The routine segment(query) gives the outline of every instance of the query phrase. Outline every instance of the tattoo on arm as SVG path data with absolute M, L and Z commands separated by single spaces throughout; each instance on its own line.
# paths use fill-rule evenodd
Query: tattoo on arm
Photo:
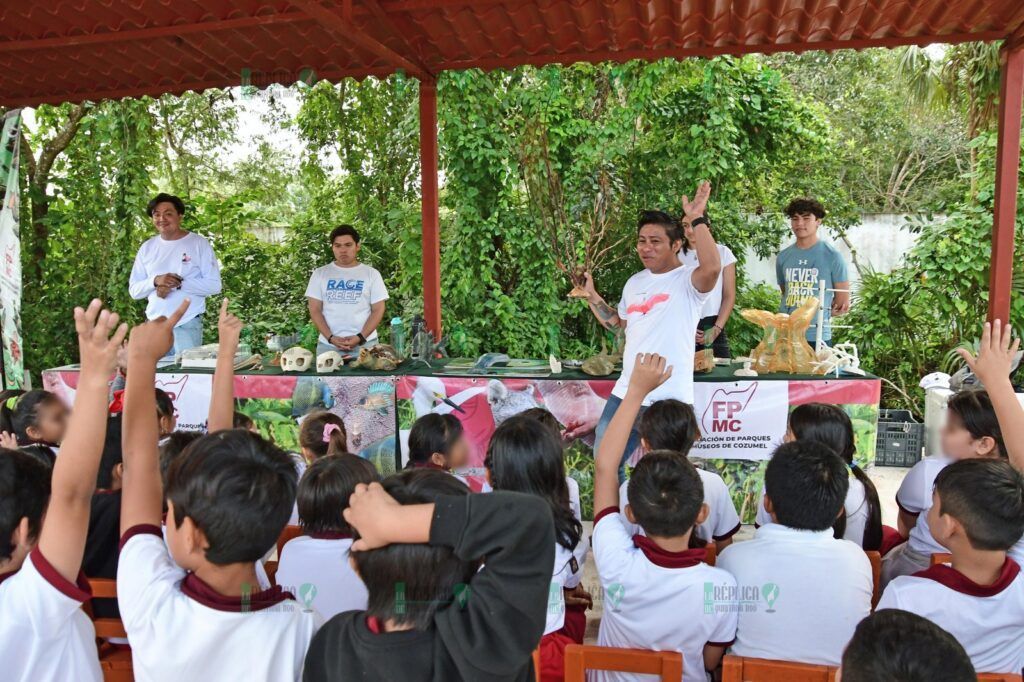
M 618 326 L 618 315 L 616 311 L 604 301 L 600 301 L 593 305 L 594 312 L 601 324 L 608 329 Z

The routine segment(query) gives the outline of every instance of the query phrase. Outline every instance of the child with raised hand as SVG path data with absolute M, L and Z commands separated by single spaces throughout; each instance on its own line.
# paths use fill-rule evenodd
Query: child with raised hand
M 487 480 L 494 490 L 504 490 L 536 495 L 548 504 L 554 521 L 556 541 L 546 626 L 540 646 L 542 680 L 546 682 L 564 679 L 564 649 L 568 644 L 577 643 L 573 637 L 562 631 L 566 617 L 565 590 L 573 590 L 581 584 L 587 545 L 582 539 L 582 525 L 572 512 L 566 480 L 561 441 L 548 426 L 526 415 L 517 415 L 504 420 L 492 435 L 484 462 Z M 585 631 L 585 614 L 582 627 L 576 629 Z
M 44 466 L 20 452 L 0 451 L 0 614 L 0 658 L 3 662 L 5 680 L 33 682 L 40 680 L 102 680 L 93 627 L 80 605 L 92 596 L 81 572 L 91 504 L 103 444 L 107 417 L 107 380 L 114 369 L 117 349 L 127 332 L 127 326 L 119 323 L 118 315 L 101 309 L 101 302 L 94 299 L 86 309 L 76 308 L 74 314 L 81 361 L 75 408 L 70 417 L 63 452 L 54 465 L 51 485 Z
M 652 403 L 639 418 L 637 425 L 641 448 L 644 453 L 653 450 L 671 450 L 687 456 L 700 435 L 696 417 L 691 406 L 674 399 L 664 399 Z M 704 500 L 709 512 L 704 521 L 696 526 L 691 537 L 691 546 L 698 547 L 714 540 L 718 554 L 731 543 L 733 535 L 740 530 L 741 524 L 727 485 L 717 473 L 697 468 L 704 490 Z M 624 512 L 627 501 L 628 481 L 619 486 L 620 510 Z
M 929 510 L 932 504 L 932 492 L 937 475 L 948 465 L 959 460 L 980 458 L 1007 459 L 1007 442 L 1002 433 L 1003 426 L 1016 427 L 1013 419 L 1000 419 L 990 395 L 986 390 L 963 390 L 950 397 L 946 407 L 946 421 L 941 433 L 941 455 L 926 457 L 912 467 L 904 478 L 896 495 L 896 501 L 899 508 L 898 531 L 907 541 L 895 547 L 885 555 L 882 568 L 882 583 L 883 587 L 896 577 L 915 573 L 929 568 L 931 555 L 946 551 L 934 539 L 929 527 Z M 1011 550 L 1010 554 L 1024 560 L 1024 543 L 1020 543 Z M 1008 385 L 1009 366 L 1002 380 Z M 998 391 L 1000 381 L 993 376 Z M 990 333 L 988 342 L 991 347 L 992 342 Z
M 315 461 L 304 473 L 299 483 L 297 501 L 299 521 L 304 534 L 291 540 L 282 549 L 276 576 L 276 583 L 297 593 L 305 585 L 313 586 L 309 602 L 326 620 L 343 611 L 367 609 L 367 589 L 350 564 L 350 549 L 353 542 L 352 529 L 342 515 L 357 484 L 378 481 L 379 477 L 374 465 L 358 455 L 346 454 L 326 456 Z
M 835 537 L 847 539 L 867 550 L 879 550 L 882 543 L 881 508 L 877 491 L 872 481 L 855 462 L 856 451 L 855 436 L 851 419 L 840 406 L 818 403 L 808 403 L 797 406 L 790 414 L 785 442 L 813 440 L 826 445 L 843 459 L 849 469 L 851 478 L 844 506 L 844 510 L 833 525 Z M 764 494 L 762 490 L 757 509 L 756 524 L 762 526 L 772 522 L 763 504 Z
M 910 682 L 976 682 L 977 678 L 969 657 L 954 637 L 934 623 L 910 612 L 894 609 L 879 609 L 859 623 L 853 636 L 844 650 L 840 673 L 836 678 L 846 682 L 878 682 L 887 681 Z
M 717 669 L 725 650 L 735 639 L 737 615 L 729 601 L 735 597 L 736 580 L 726 571 L 703 564 L 704 549 L 690 549 L 690 539 L 696 525 L 704 521 L 708 513 L 702 481 L 693 464 L 679 452 L 657 449 L 646 454 L 634 469 L 627 485 L 628 503 L 623 514 L 619 512 L 618 466 L 633 424 L 645 397 L 669 378 L 673 369 L 658 355 L 640 353 L 636 358 L 627 391 L 599 446 L 595 468 L 595 513 L 592 543 L 596 567 L 606 595 L 617 595 L 614 601 L 606 601 L 597 642 L 603 646 L 678 651 L 683 655 L 684 682 L 706 682 L 706 672 Z M 622 673 L 596 672 L 593 677 L 599 681 L 645 680 L 644 676 Z M 708 613 L 706 595 L 709 588 L 722 599 Z M 640 525 L 646 536 L 632 533 L 631 524 Z
M 538 496 L 500 491 L 485 495 L 475 494 L 448 473 L 426 469 L 401 471 L 381 483 L 358 484 L 343 515 L 360 537 L 352 546 L 353 561 L 368 590 L 368 611 L 349 611 L 335 616 L 315 636 L 305 663 L 304 681 L 424 682 L 485 681 L 533 682 L 532 654 L 544 630 L 555 538 L 550 507 Z
M 255 564 L 276 542 L 294 505 L 297 477 L 290 456 L 252 433 L 231 429 L 216 431 L 195 441 L 170 463 L 163 489 L 158 463 L 157 422 L 153 388 L 156 364 L 172 347 L 174 326 L 188 308 L 187 298 L 169 318 L 160 318 L 134 328 L 130 336 L 124 419 L 121 545 L 117 579 L 119 608 L 132 649 L 136 680 L 184 680 L 201 673 L 205 679 L 298 680 L 308 643 L 322 620 L 314 610 L 304 608 L 280 587 L 258 591 Z M 161 535 L 162 499 L 167 498 L 167 545 Z M 220 353 L 233 352 L 237 338 L 222 340 Z M 168 644 L 173 643 L 174 655 L 168 656 Z M 221 417 L 210 415 L 215 426 Z
M 1024 668 L 1024 579 L 1017 563 L 1007 556 L 1007 550 L 1024 536 L 1024 477 L 1007 462 L 999 459 L 965 459 L 948 465 L 936 477 L 932 504 L 928 512 L 930 530 L 936 541 L 952 554 L 951 564 L 938 564 L 911 576 L 898 577 L 886 586 L 878 608 L 896 608 L 912 612 L 931 620 L 955 636 L 968 653 L 977 672 L 1018 673 Z

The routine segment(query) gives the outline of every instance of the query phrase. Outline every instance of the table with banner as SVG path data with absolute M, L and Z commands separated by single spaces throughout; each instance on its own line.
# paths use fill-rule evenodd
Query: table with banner
M 404 466 L 404 445 L 414 419 L 429 412 L 452 413 L 462 422 L 471 450 L 471 467 L 463 472 L 476 490 L 483 482 L 483 461 L 489 439 L 497 424 L 515 414 L 533 407 L 544 406 L 564 425 L 572 424 L 582 436 L 569 447 L 577 462 L 590 460 L 594 429 L 614 384 L 615 376 L 595 378 L 576 371 L 541 377 L 446 375 L 441 364 L 405 363 L 395 371 L 377 372 L 347 368 L 332 374 L 285 374 L 275 367 L 235 375 L 236 409 L 252 418 L 261 432 L 285 449 L 298 451 L 298 422 L 309 412 L 323 408 L 338 414 L 346 423 L 350 451 L 371 460 L 384 475 Z M 819 402 L 841 405 L 854 423 L 859 464 L 866 466 L 874 460 L 881 381 L 873 376 L 764 375 L 756 378 L 733 377 L 731 368 L 717 367 L 712 373 L 695 375 L 695 410 L 702 437 L 690 454 L 721 473 L 733 490 L 738 509 L 748 516 L 760 487 L 764 461 L 784 438 L 789 410 L 800 403 Z M 171 367 L 159 371 L 156 385 L 170 394 L 177 409 L 179 430 L 204 430 L 212 386 L 212 371 Z M 43 372 L 43 386 L 73 403 L 78 368 L 69 366 Z M 586 479 L 592 473 L 581 467 L 569 473 Z

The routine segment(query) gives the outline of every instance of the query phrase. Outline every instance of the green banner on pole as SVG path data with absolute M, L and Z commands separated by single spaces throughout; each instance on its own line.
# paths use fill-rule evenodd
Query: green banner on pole
M 21 110 L 15 109 L 5 114 L 0 139 L 0 196 L 2 200 L 0 207 L 0 332 L 2 336 L 3 356 L 2 372 L 4 388 L 9 389 L 21 389 L 24 385 L 24 375 L 21 327 L 21 316 L 22 272 L 21 265 L 19 212 L 20 206 L 19 183 L 19 157 Z

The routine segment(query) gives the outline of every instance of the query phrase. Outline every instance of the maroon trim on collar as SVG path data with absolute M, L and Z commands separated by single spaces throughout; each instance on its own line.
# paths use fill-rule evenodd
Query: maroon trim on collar
M 119 552 L 122 551 L 126 543 L 133 537 L 137 535 L 155 535 L 163 540 L 163 534 L 162 529 L 158 526 L 150 524 L 139 524 L 130 528 L 123 533 L 119 542 Z
M 113 490 L 115 489 L 96 489 L 94 493 L 96 495 L 112 495 L 121 492 L 121 489 Z
M 320 532 L 313 532 L 305 534 L 309 537 L 313 539 L 335 540 L 344 539 L 353 539 L 352 533 L 348 531 L 324 531 Z
M 66 596 L 78 602 L 83 602 L 92 598 L 91 588 L 85 575 L 80 570 L 75 584 L 68 580 L 57 571 L 43 555 L 37 546 L 29 555 L 34 567 L 49 584 Z
M 285 601 L 294 599 L 293 595 L 285 590 L 280 586 L 275 586 L 266 590 L 253 592 L 246 596 L 223 596 L 193 573 L 188 573 L 181 584 L 181 590 L 186 596 L 207 607 L 218 611 L 231 612 L 253 612 L 263 610 Z
M 731 646 L 735 643 L 736 639 L 735 636 L 733 639 L 727 642 L 712 642 L 710 641 L 705 644 L 709 646 L 723 647 L 723 648 Z
M 974 597 L 988 597 L 997 595 L 1014 582 L 1020 572 L 1020 568 L 1014 560 L 1007 557 L 1001 569 L 1000 575 L 992 585 L 979 585 L 949 565 L 939 564 L 932 566 L 928 569 L 913 574 L 914 576 L 933 580 L 955 591 Z
M 414 468 L 433 469 L 439 470 L 447 472 L 450 470 L 446 467 L 442 466 L 428 460 L 423 462 L 410 462 L 410 466 Z
M 706 555 L 705 548 L 688 549 L 678 552 L 674 552 L 663 549 L 648 537 L 637 534 L 632 537 L 635 548 L 639 548 L 651 563 L 664 568 L 685 568 L 695 566 L 703 562 Z
M 378 618 L 374 616 L 366 616 L 366 625 L 369 631 L 374 634 L 380 634 L 384 631 Z
M 722 535 L 716 536 L 712 536 L 713 540 L 718 541 L 722 541 L 730 538 L 738 532 L 741 528 L 743 522 L 739 522 L 733 529 Z
M 605 517 L 610 515 L 619 513 L 619 508 L 615 506 L 610 506 L 601 510 L 594 515 L 593 526 L 596 526 L 599 521 Z

